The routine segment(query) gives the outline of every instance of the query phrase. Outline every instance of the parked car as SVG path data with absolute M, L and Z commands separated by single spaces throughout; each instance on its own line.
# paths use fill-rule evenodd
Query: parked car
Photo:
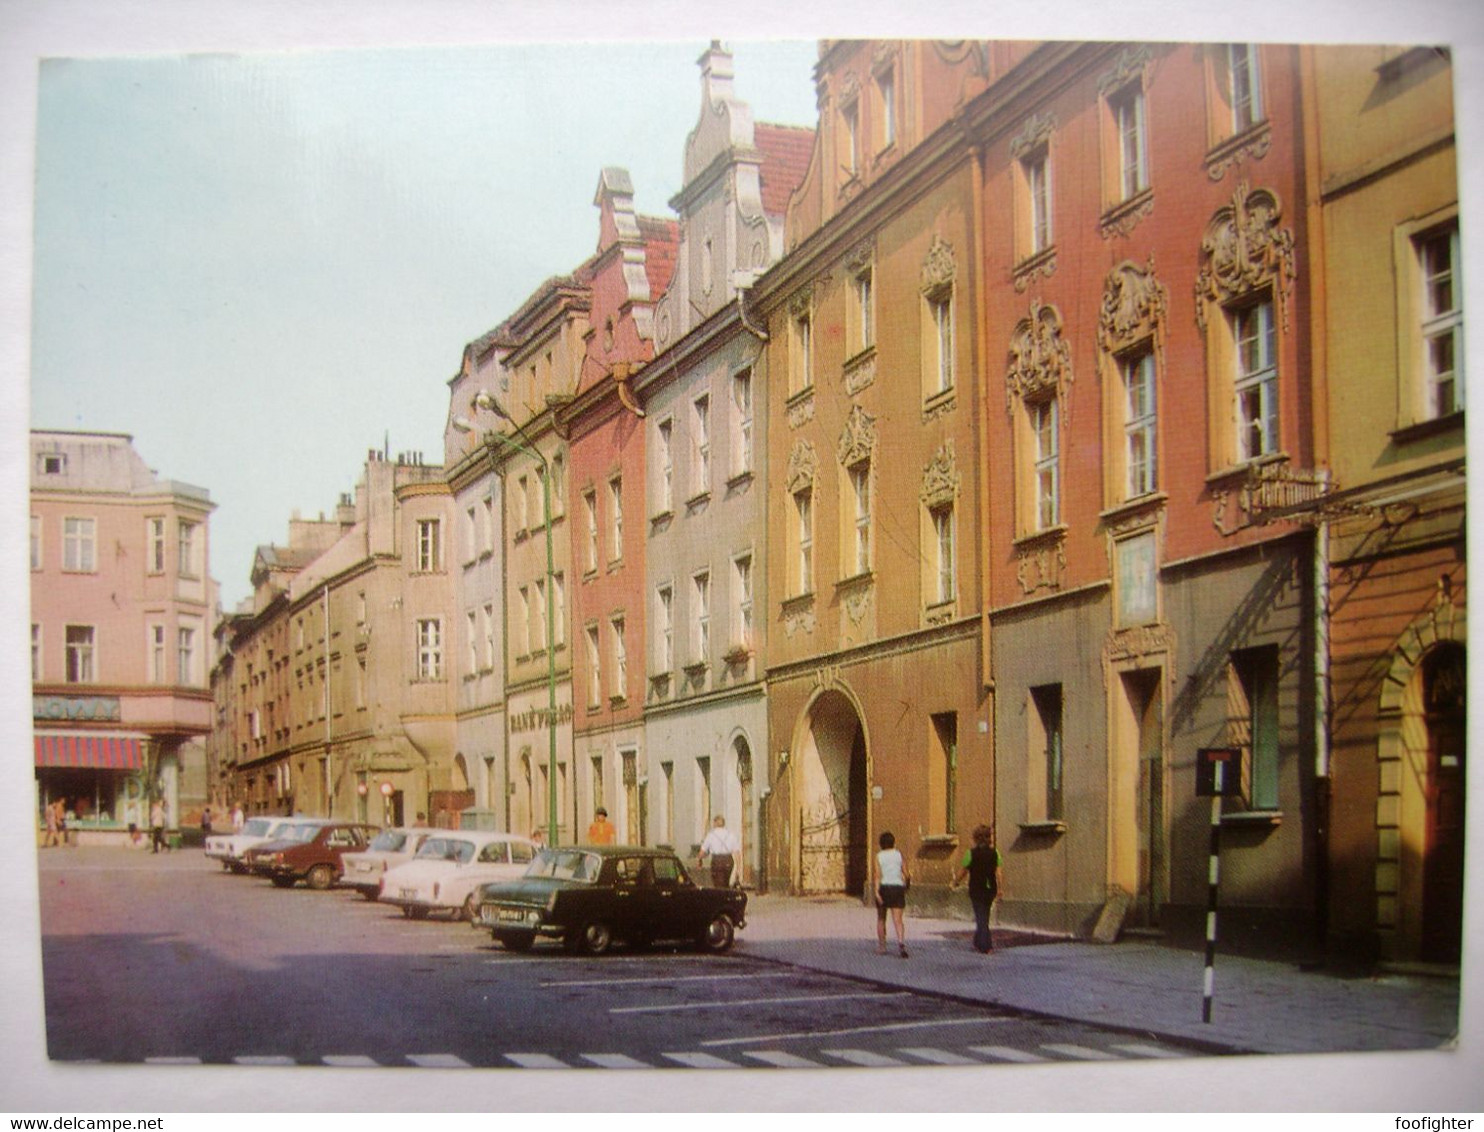
M 340 885 L 357 889 L 367 900 L 376 900 L 379 894 L 382 875 L 387 869 L 410 861 L 427 838 L 439 834 L 439 830 L 427 827 L 395 827 L 381 830 L 363 851 L 344 853 L 341 858 L 343 871 Z
M 401 908 L 405 917 L 420 919 L 435 911 L 448 912 L 469 921 L 473 918 L 475 888 L 484 883 L 521 877 L 537 850 L 527 837 L 506 833 L 442 830 L 422 843 L 411 861 L 385 871 L 378 899 Z
M 246 861 L 246 854 L 249 849 L 269 841 L 280 839 L 292 829 L 315 820 L 303 817 L 259 816 L 247 820 L 239 833 L 215 835 L 207 839 L 205 853 L 208 858 L 219 860 L 225 869 L 241 875 L 250 871 Z
M 493 939 L 514 952 L 529 950 L 538 937 L 560 939 L 569 950 L 602 955 L 617 940 L 641 947 L 659 941 L 691 941 L 707 952 L 722 953 L 732 946 L 736 931 L 745 926 L 746 894 L 739 889 L 704 888 L 695 884 L 676 855 L 666 850 L 621 846 L 582 847 L 542 849 L 521 880 L 484 885 L 478 893 L 477 926 L 490 929 Z
M 363 850 L 377 831 L 374 827 L 357 823 L 322 820 L 316 823 L 301 825 L 290 830 L 285 838 L 256 846 L 248 851 L 247 861 L 253 872 L 267 876 L 276 887 L 290 888 L 303 879 L 312 889 L 322 890 L 330 888 L 342 874 L 341 857 L 345 852 Z

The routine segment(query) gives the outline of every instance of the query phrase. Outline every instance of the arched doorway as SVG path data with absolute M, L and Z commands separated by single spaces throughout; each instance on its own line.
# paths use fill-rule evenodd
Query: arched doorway
M 820 695 L 810 707 L 800 745 L 800 812 L 799 816 L 800 886 L 801 892 L 863 894 L 867 878 L 867 757 L 864 731 L 856 708 L 843 693 L 831 690 Z
M 1426 735 L 1424 794 L 1423 921 L 1422 957 L 1428 961 L 1456 963 L 1460 957 L 1462 929 L 1466 744 L 1466 655 L 1463 646 L 1447 641 L 1427 653 L 1420 667 L 1422 714 Z
M 751 748 L 745 735 L 739 734 L 733 738 L 729 752 L 727 803 L 724 808 L 727 824 L 738 833 L 742 846 L 742 855 L 740 863 L 740 876 L 744 886 L 754 882 L 752 862 L 757 859 L 757 846 L 755 820 L 756 816 L 752 793 L 753 775 Z

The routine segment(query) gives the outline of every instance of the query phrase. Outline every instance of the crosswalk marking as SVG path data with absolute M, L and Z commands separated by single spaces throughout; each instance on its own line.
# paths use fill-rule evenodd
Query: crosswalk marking
M 1115 1061 L 1120 1059 L 1117 1054 L 1080 1045 L 1061 1043 L 1042 1044 L 1041 1048 L 1065 1057 L 1086 1060 Z
M 407 1054 L 407 1060 L 420 1067 L 427 1068 L 470 1068 L 470 1064 L 455 1055 L 444 1053 L 434 1053 L 430 1054 Z
M 192 1056 L 155 1056 L 144 1058 L 145 1064 L 154 1065 L 198 1065 L 202 1063 L 201 1058 Z
M 740 1069 L 744 1067 L 735 1063 L 705 1052 L 663 1053 L 663 1057 L 688 1067 L 702 1069 Z
M 246 1066 L 290 1066 L 296 1064 L 295 1059 L 291 1057 L 282 1055 L 243 1055 L 232 1058 L 235 1064 Z
M 646 1063 L 624 1054 L 581 1054 L 581 1058 L 601 1068 L 618 1069 L 647 1069 L 653 1067 Z
M 660 984 L 666 986 L 682 983 L 699 982 L 714 982 L 765 979 L 776 979 L 776 975 L 770 972 L 765 973 L 687 976 L 676 977 L 665 975 L 625 978 L 593 979 L 545 981 L 540 984 L 542 988 L 599 986 L 606 987 L 617 985 L 645 985 Z
M 373 1068 L 378 1067 L 379 1063 L 374 1059 L 365 1055 L 328 1055 L 322 1058 L 325 1064 L 333 1067 L 350 1068 L 358 1067 Z
M 1178 1059 L 1188 1056 L 1181 1052 L 1143 1044 L 1119 1044 L 1112 1047 L 1117 1050 L 1139 1056 L 1155 1058 Z
M 782 1051 L 745 1051 L 744 1056 L 779 1068 L 824 1068 L 823 1063 L 812 1060 Z
M 1000 1060 L 1022 1063 L 1043 1063 L 1046 1059 L 1026 1051 L 1004 1046 L 971 1046 L 970 1051 Z
M 973 1065 L 981 1063 L 962 1055 L 930 1047 L 906 1047 L 897 1051 L 908 1056 L 916 1057 L 933 1064 L 944 1065 Z
M 800 1031 L 740 1038 L 706 1039 L 698 1043 L 705 1047 L 746 1044 L 762 1041 L 774 1041 L 827 1038 L 862 1033 L 877 1033 L 894 1030 L 955 1026 L 960 1025 L 979 1025 L 1010 1022 L 1009 1017 L 991 1017 L 976 1016 L 964 1018 L 936 1019 L 923 1019 L 905 1022 L 876 1024 L 825 1031 Z
M 566 1063 L 550 1055 L 539 1053 L 504 1053 L 504 1057 L 521 1068 L 532 1069 L 564 1069 L 569 1067 Z
M 823 1055 L 840 1059 L 854 1065 L 865 1067 L 898 1067 L 907 1065 L 908 1063 L 893 1057 L 872 1051 L 855 1049 L 840 1050 L 825 1049 L 818 1051 Z
M 786 1005 L 813 1002 L 830 1002 L 844 1000 L 910 997 L 912 992 L 887 992 L 874 991 L 745 999 L 720 1000 L 686 1003 L 673 1003 L 628 1007 L 610 1008 L 609 1014 L 661 1013 L 721 1008 L 749 1007 L 764 1005 Z

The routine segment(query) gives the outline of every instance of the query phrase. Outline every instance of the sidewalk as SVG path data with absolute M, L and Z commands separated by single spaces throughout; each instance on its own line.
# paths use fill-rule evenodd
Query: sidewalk
M 906 925 L 910 959 L 899 959 L 891 936 L 887 955 L 876 955 L 874 912 L 844 897 L 803 898 L 768 895 L 749 899 L 747 927 L 739 934 L 739 947 L 751 956 L 1037 1014 L 1116 1027 L 1139 1033 L 1203 1043 L 1213 1051 L 1259 1053 L 1339 1052 L 1443 1048 L 1452 1043 L 1458 1028 L 1459 981 L 1444 977 L 1387 975 L 1354 978 L 1303 970 L 1291 964 L 1216 954 L 1212 1022 L 1202 1023 L 1204 954 L 1142 940 L 1107 945 L 1067 941 L 1020 943 L 1026 936 L 1015 932 L 1016 944 L 982 956 L 971 947 L 972 922 L 908 917 Z

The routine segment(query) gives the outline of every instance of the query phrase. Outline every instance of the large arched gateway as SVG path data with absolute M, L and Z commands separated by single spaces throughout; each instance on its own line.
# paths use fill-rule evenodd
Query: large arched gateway
M 849 698 L 837 689 L 822 692 L 809 706 L 796 746 L 798 760 L 799 884 L 801 892 L 863 894 L 867 880 L 868 838 L 867 785 L 868 778 L 866 740 L 859 713 Z

